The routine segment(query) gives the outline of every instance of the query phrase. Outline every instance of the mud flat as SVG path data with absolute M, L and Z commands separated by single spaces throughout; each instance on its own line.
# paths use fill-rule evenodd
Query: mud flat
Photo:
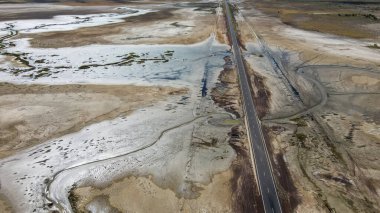
M 296 1 L 284 1 L 273 3 L 273 1 L 267 1 L 255 0 L 256 9 L 259 9 L 269 15 L 276 17 L 283 23 L 300 29 L 336 35 L 358 39 L 379 39 L 379 29 L 380 23 L 379 19 L 380 13 L 378 1 L 367 0 L 359 1 L 341 1 L 337 0 L 319 1 L 315 1 L 311 2 L 306 0 Z
M 355 39 L 322 33 L 327 31 L 314 32 L 297 29 L 283 23 L 278 19 L 254 8 L 252 4 L 245 2 L 241 8 L 238 21 L 247 50 L 247 65 L 252 69 L 251 80 L 255 95 L 259 94 L 268 101 L 256 100 L 260 108 L 267 109 L 262 118 L 264 124 L 274 167 L 283 208 L 288 212 L 375 212 L 379 211 L 379 196 L 378 165 L 379 136 L 378 98 L 380 89 L 379 51 L 367 46 L 377 42 L 376 38 L 369 36 L 364 39 Z
M 229 53 L 225 51 L 225 46 L 219 44 L 212 40 L 208 40 L 191 47 L 197 64 L 189 62 L 188 67 L 181 68 L 177 78 L 172 75 L 166 73 L 169 68 L 177 65 L 176 61 L 158 64 L 150 69 L 145 68 L 150 77 L 140 72 L 136 64 L 129 71 L 133 74 L 134 70 L 137 75 L 124 78 L 127 82 L 138 82 L 149 85 L 172 85 L 180 88 L 185 87 L 188 91 L 182 96 L 178 94 L 166 100 L 141 109 L 141 102 L 136 102 L 140 109 L 128 116 L 118 117 L 87 126 L 76 132 L 51 139 L 37 146 L 21 151 L 14 155 L 2 160 L 1 167 L 2 173 L 1 182 L 8 180 L 15 180 L 6 185 L 2 184 L 1 190 L 13 204 L 24 199 L 26 203 L 16 208 L 16 211 L 45 211 L 56 209 L 71 211 L 71 206 L 68 199 L 69 192 L 73 187 L 90 186 L 98 187 L 106 185 L 114 180 L 130 175 L 141 176 L 152 175 L 156 184 L 162 188 L 169 188 L 179 196 L 187 199 L 199 197 L 198 183 L 204 185 L 211 182 L 213 175 L 228 169 L 236 155 L 233 149 L 228 143 L 228 133 L 232 126 L 224 124 L 224 120 L 234 118 L 223 110 L 213 106 L 210 96 L 201 92 L 202 82 L 207 82 L 208 87 L 213 88 L 218 75 L 218 71 L 224 64 L 223 57 Z M 46 76 L 37 79 L 14 76 L 11 81 L 30 82 L 40 79 L 52 83 L 80 81 L 80 78 L 53 78 Z M 75 99 L 79 95 L 86 99 L 86 94 L 66 92 L 62 98 Z M 99 72 L 100 76 L 92 79 L 106 79 L 110 73 Z M 178 48 L 173 46 L 176 54 L 188 48 L 184 46 Z M 215 52 L 210 55 L 210 44 Z M 156 49 L 166 50 L 165 45 Z M 53 96 L 59 99 L 61 95 L 55 94 Z M 169 77 L 174 79 L 168 82 Z M 211 164 L 200 163 L 205 161 Z M 204 57 L 198 57 L 203 53 Z M 37 206 L 43 206 L 42 210 Z
M 0 193 L 5 196 L 15 212 L 39 212 L 108 211 L 113 212 L 163 210 L 181 211 L 242 212 L 246 210 L 260 209 L 258 198 L 251 200 L 257 193 L 245 135 L 240 118 L 240 106 L 236 79 L 233 70 L 226 71 L 226 66 L 231 66 L 229 46 L 218 42 L 225 41 L 222 18 L 217 4 L 193 3 L 170 3 L 163 6 L 159 4 L 149 4 L 118 6 L 114 12 L 78 14 L 79 19 L 70 14 L 55 16 L 39 21 L 33 19 L 23 22 L 15 20 L 2 22 L 4 35 L 11 35 L 2 40 L 0 74 L 2 81 L 0 98 L 5 100 L 0 107 L 0 118 L 6 121 L 0 163 Z M 87 38 L 73 43 L 77 36 Z M 7 207 L 1 202 L 1 211 L 5 212 Z M 155 22 L 149 21 L 153 16 L 157 18 Z M 134 37 L 144 34 L 146 38 Z M 147 30 L 150 26 L 154 27 L 152 31 Z
M 39 4 L 40 3 L 18 4 L 13 4 L 9 3 L 7 4 L 1 4 L 0 13 L 0 21 L 28 20 L 33 19 L 50 19 L 57 15 L 84 15 L 88 14 L 111 13 L 115 12 L 114 8 L 118 5 L 102 5 L 88 6 L 84 5 L 78 6 L 74 6 L 66 4 L 55 4 L 53 3 L 49 4 L 45 3 Z
M 262 210 L 261 201 L 258 191 L 254 184 L 253 168 L 250 161 L 248 143 L 243 128 L 238 126 L 240 122 L 230 118 L 216 115 L 213 115 L 211 119 L 202 127 L 203 131 L 193 131 L 191 146 L 195 146 L 197 150 L 191 160 L 191 164 L 195 167 L 190 169 L 190 174 L 194 174 L 192 171 L 197 168 L 198 173 L 206 168 L 202 168 L 201 164 L 197 163 L 197 153 L 215 156 L 206 150 L 212 149 L 218 153 L 223 143 L 214 136 L 220 135 L 214 125 L 227 127 L 228 129 L 234 126 L 226 142 L 233 148 L 237 154 L 236 158 L 232 162 L 232 170 L 228 170 L 217 174 L 212 177 L 212 181 L 208 184 L 201 183 L 193 185 L 191 192 L 182 187 L 180 192 L 172 180 L 171 173 L 165 176 L 164 180 L 156 180 L 157 175 L 146 175 L 143 177 L 130 176 L 105 186 L 91 187 L 79 187 L 72 190 L 69 197 L 72 205 L 79 210 L 93 210 L 106 207 L 115 211 L 149 211 L 153 209 L 158 212 L 171 211 L 190 211 L 194 209 L 207 211 L 226 212 L 235 212 L 258 211 Z M 212 91 L 214 101 L 234 115 L 240 117 L 241 110 L 239 101 L 239 97 L 233 92 L 238 89 L 236 74 L 231 68 L 229 57 L 224 57 L 226 61 L 223 72 L 218 76 L 220 81 Z M 211 162 L 213 166 L 219 167 L 221 165 L 216 160 L 223 160 L 227 155 L 215 157 Z M 212 127 L 213 137 L 211 138 L 205 137 Z M 124 198 L 120 202 L 120 197 L 128 197 L 133 196 L 126 203 Z M 124 191 L 120 191 L 120 187 L 123 188 L 124 184 L 128 184 Z M 209 162 L 203 155 L 202 162 Z M 144 203 L 150 203 L 150 205 L 141 205 L 142 201 Z M 181 132 L 186 132 L 181 126 Z M 187 180 L 194 178 L 190 175 Z M 174 163 L 178 166 L 182 163 Z M 201 173 L 199 177 L 206 175 Z M 186 199 L 189 195 L 192 199 Z M 169 162 L 169 167 L 173 163 Z M 66 180 L 63 176 L 62 180 Z
M 72 46 L 81 46 L 89 44 L 190 44 L 202 41 L 209 37 L 210 33 L 216 33 L 215 25 L 218 19 L 215 15 L 218 3 L 169 3 L 165 5 L 150 4 L 142 5 L 132 5 L 129 7 L 111 11 L 114 17 L 119 19 L 124 18 L 123 22 L 115 20 L 104 25 L 94 28 L 83 28 L 74 30 L 58 32 L 49 32 L 30 35 L 25 35 L 21 33 L 20 37 L 25 37 L 32 38 L 31 43 L 32 47 L 54 48 Z M 92 15 L 84 15 L 78 17 L 83 18 L 91 17 L 95 20 L 98 15 L 94 14 Z M 140 8 L 141 12 L 137 13 L 130 13 L 136 11 L 136 8 Z M 71 16 L 75 18 L 79 16 Z
M 81 129 L 89 124 L 108 119 L 112 119 L 119 116 L 126 116 L 132 111 L 142 106 L 146 106 L 163 99 L 170 95 L 186 93 L 186 90 L 175 89 L 171 88 L 149 87 L 126 85 L 121 86 L 117 85 L 112 86 L 82 85 L 16 85 L 3 83 L 0 84 L 1 102 L 0 110 L 1 128 L 1 140 L 0 157 L 8 156 L 26 148 L 51 138 Z
M 185 199 L 176 197 L 175 193 L 168 189 L 165 190 L 156 186 L 149 177 L 129 177 L 113 184 L 109 187 L 102 189 L 96 189 L 88 187 L 75 189 L 75 193 L 78 197 L 80 201 L 77 205 L 78 211 L 85 210 L 90 211 L 99 210 L 99 206 L 107 206 L 103 204 L 97 204 L 103 202 L 109 202 L 109 206 L 114 206 L 118 211 L 123 212 L 127 211 L 142 212 L 156 211 L 157 212 L 177 212 L 182 211 L 189 212 L 194 209 L 217 212 L 231 212 L 231 202 L 233 201 L 224 195 L 231 195 L 230 186 L 231 173 L 227 171 L 220 174 L 215 175 L 211 183 L 204 186 L 198 186 L 203 188 L 199 198 L 197 199 Z M 141 203 L 149 203 L 149 205 L 141 205 Z

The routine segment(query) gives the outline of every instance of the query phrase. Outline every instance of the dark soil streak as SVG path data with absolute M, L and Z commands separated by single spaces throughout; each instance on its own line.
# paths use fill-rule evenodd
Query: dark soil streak
M 271 143 L 271 139 L 269 135 L 270 132 L 275 131 L 265 126 L 262 126 L 262 129 L 267 149 L 273 168 L 273 172 L 277 188 L 279 193 L 279 197 L 282 207 L 284 213 L 290 212 L 288 213 L 294 212 L 297 206 L 301 201 L 296 188 L 294 185 L 292 178 L 285 161 L 284 161 L 282 152 L 274 156 L 274 155 Z M 253 70 L 247 63 L 245 63 L 246 69 L 249 73 L 247 77 L 250 85 L 255 106 L 258 117 L 261 119 L 269 112 L 271 93 L 265 84 L 265 78 L 258 73 Z
M 235 15 L 238 11 L 238 7 L 234 4 L 229 4 L 229 8 L 226 9 L 228 9 L 231 11 L 232 16 L 231 16 L 233 24 L 234 24 L 234 31 L 236 32 L 237 36 L 237 40 L 239 45 L 243 50 L 247 50 L 242 39 L 241 38 L 241 32 L 237 22 L 235 18 Z M 232 43 L 228 30 L 227 33 L 230 46 Z M 226 22 L 227 18 L 226 13 L 224 13 L 224 19 Z M 227 23 L 226 24 L 227 26 Z
M 229 134 L 230 138 L 229 142 L 230 146 L 234 149 L 237 154 L 236 160 L 232 163 L 231 168 L 233 175 L 230 181 L 232 194 L 232 206 L 233 212 L 240 213 L 256 213 L 264 212 L 261 196 L 260 196 L 254 176 L 249 150 L 246 147 L 246 138 L 241 138 L 245 133 L 241 130 L 242 126 L 234 126 Z M 233 114 L 238 118 L 240 117 L 239 109 L 239 105 L 233 103 L 233 101 L 240 101 L 240 96 L 231 91 L 238 88 L 237 74 L 233 69 L 231 58 L 227 55 L 224 59 L 225 61 L 224 70 L 220 72 L 219 79 L 220 82 L 213 89 L 211 94 L 214 101 L 217 105 L 223 108 L 227 111 Z
M 231 183 L 233 194 L 234 205 L 233 208 L 236 212 L 264 212 L 263 204 L 254 178 L 251 162 L 247 149 L 235 142 L 234 141 L 234 137 L 231 137 L 230 145 L 234 148 L 238 156 L 236 162 L 232 164 L 233 176 Z M 281 203 L 283 212 L 294 212 L 295 208 L 300 203 L 300 199 L 291 178 L 290 173 L 282 156 L 282 153 L 276 157 L 283 159 L 278 161 L 279 163 L 275 164 L 273 157 L 269 157 L 275 167 L 274 169 L 276 184 L 280 192 L 279 196 Z M 248 79 L 258 117 L 261 119 L 269 112 L 269 106 L 271 94 L 265 84 L 265 78 L 252 70 L 247 63 L 245 63 L 247 79 Z M 267 146 L 269 155 L 273 156 L 268 130 L 265 126 L 262 126 L 266 145 Z M 237 130 L 233 128 L 231 132 L 232 136 L 237 135 Z M 240 45 L 244 49 L 243 45 L 240 41 L 240 36 L 238 36 Z M 229 42 L 231 43 L 230 35 L 228 35 Z M 238 9 L 230 7 L 231 10 Z M 253 76 L 253 83 L 251 80 L 251 76 Z M 256 90 L 252 90 L 254 86 Z
M 282 188 L 287 194 L 288 199 L 285 201 L 284 199 L 282 203 L 287 203 L 282 205 L 286 206 L 285 205 L 290 207 L 291 212 L 293 212 L 296 207 L 297 207 L 300 202 L 301 204 L 301 199 L 298 194 L 295 186 L 292 181 L 290 171 L 289 171 L 285 161 L 284 160 L 283 155 L 284 154 L 280 153 L 276 155 L 277 164 L 277 168 L 281 170 L 277 177 Z M 288 209 L 282 208 L 286 211 Z
M 283 157 L 283 153 L 275 154 L 276 161 L 274 160 L 274 156 L 273 149 L 270 142 L 271 140 L 269 134 L 272 130 L 266 126 L 262 126 L 263 133 L 268 153 L 271 157 L 270 156 L 271 163 L 273 167 L 273 174 L 275 179 L 279 197 L 281 204 L 282 209 L 284 213 L 290 213 L 294 212 L 298 204 L 301 203 L 301 199 L 298 194 L 297 190 L 294 184 L 289 170 Z
M 163 9 L 159 11 L 155 12 L 151 12 L 137 16 L 134 16 L 128 17 L 124 19 L 125 23 L 139 23 L 150 22 L 153 20 L 161 20 L 170 18 L 174 16 L 172 12 L 176 9 L 170 8 L 166 9 Z
M 264 83 L 265 80 L 264 77 L 255 72 L 253 72 L 253 84 L 254 85 L 250 84 L 255 87 L 257 92 L 253 94 L 253 97 L 257 113 L 259 118 L 261 119 L 268 113 L 269 109 L 269 102 L 271 95 L 270 91 L 267 89 Z
M 232 166 L 233 176 L 231 180 L 231 187 L 233 194 L 232 198 L 233 200 L 233 208 L 234 212 L 250 213 L 259 212 L 264 212 L 262 201 L 258 191 L 257 184 L 255 184 L 255 180 L 248 151 L 242 144 L 240 136 L 245 133 L 239 132 L 239 127 L 233 127 L 231 133 L 231 138 L 229 143 L 237 153 L 237 159 L 233 162 Z
M 238 88 L 237 79 L 237 73 L 233 70 L 232 65 L 231 57 L 230 56 L 226 56 L 225 58 L 224 56 L 225 63 L 224 68 L 221 72 L 218 78 L 219 82 L 215 85 L 217 86 L 212 89 L 211 95 L 214 102 L 219 106 L 223 108 L 228 112 L 233 114 L 237 117 L 235 118 L 240 118 L 241 116 L 237 105 L 235 104 L 234 104 L 233 100 L 238 101 L 239 97 L 234 94 L 229 92 L 234 88 Z

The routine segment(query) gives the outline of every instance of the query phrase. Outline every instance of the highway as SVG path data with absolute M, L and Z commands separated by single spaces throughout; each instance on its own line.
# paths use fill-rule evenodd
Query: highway
M 248 80 L 238 41 L 237 42 L 237 37 L 232 19 L 232 15 L 229 6 L 228 1 L 224 0 L 225 10 L 227 21 L 227 25 L 232 43 L 232 48 L 238 73 L 243 102 L 243 107 L 245 112 L 245 116 L 248 133 L 247 133 L 250 139 L 250 144 L 255 162 L 256 174 L 261 195 L 265 212 L 268 213 L 282 213 L 282 211 L 275 184 L 270 163 L 269 157 L 263 135 L 262 133 L 261 124 L 259 120 L 255 109 L 251 91 Z

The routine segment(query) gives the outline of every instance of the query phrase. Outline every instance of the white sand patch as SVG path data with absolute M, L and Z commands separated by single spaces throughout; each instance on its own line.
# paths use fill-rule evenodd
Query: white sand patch
M 151 85 L 188 86 L 195 84 L 192 78 L 196 76 L 194 72 L 204 68 L 204 63 L 213 59 L 219 58 L 218 64 L 222 63 L 220 56 L 226 54 L 226 46 L 217 43 L 212 37 L 200 43 L 192 45 L 93 45 L 73 48 L 45 49 L 30 48 L 29 43 L 27 39 L 15 40 L 16 47 L 8 48 L 7 51 L 11 53 L 23 53 L 25 58 L 35 69 L 31 71 L 25 69 L 21 72 L 9 63 L 4 63 L 0 65 L 0 69 L 5 69 L 5 72 L 0 72 L 0 79 L 5 82 L 19 83 L 64 84 L 88 83 L 91 84 L 128 84 Z M 150 59 L 142 63 L 133 62 L 127 65 L 119 65 L 97 66 L 121 61 L 132 53 L 138 55 L 140 59 Z M 30 76 L 38 74 L 38 70 L 49 69 L 50 76 L 35 78 Z M 160 59 L 164 56 L 168 61 L 156 61 L 151 59 Z M 80 69 L 84 65 L 96 65 L 86 69 Z M 165 56 L 166 51 L 173 51 L 171 56 Z
M 185 35 L 190 34 L 195 26 L 196 23 L 192 20 L 187 20 L 189 21 L 179 21 L 174 23 L 171 21 L 161 21 L 158 23 L 152 26 L 149 31 L 143 28 L 135 28 L 127 29 L 125 33 L 128 35 L 128 33 L 132 33 L 132 35 L 139 35 L 139 37 L 147 38 L 154 37 L 165 37 L 172 36 L 170 37 Z M 174 27 L 174 25 L 178 26 L 179 27 Z M 112 39 L 112 36 L 109 38 Z
M 51 140 L 0 161 L 0 192 L 6 195 L 18 212 L 49 212 L 47 205 L 52 202 L 45 199 L 46 194 L 63 208 L 69 211 L 70 207 L 67 198 L 67 193 L 73 184 L 100 184 L 128 174 L 141 175 L 151 175 L 166 188 L 170 187 L 174 191 L 184 197 L 191 198 L 192 182 L 207 183 L 211 180 L 212 175 L 227 169 L 236 155 L 227 142 L 229 127 L 214 126 L 208 122 L 209 116 L 216 118 L 230 118 L 221 109 L 213 107 L 210 96 L 200 97 L 203 81 L 207 82 L 208 88 L 212 88 L 224 63 L 223 57 L 230 54 L 227 46 L 217 43 L 213 37 L 203 42 L 191 45 L 92 45 L 78 48 L 40 49 L 29 48 L 27 40 L 16 40 L 16 46 L 7 50 L 13 52 L 24 52 L 27 60 L 38 69 L 48 67 L 54 71 L 51 76 L 34 79 L 20 75 L 16 76 L 9 71 L 10 67 L 5 67 L 8 71 L 0 73 L 0 78 L 4 81 L 20 83 L 45 83 L 49 84 L 82 83 L 98 83 L 103 84 L 126 83 L 185 87 L 189 88 L 189 93 L 181 97 L 176 96 L 147 108 L 136 111 L 132 115 L 90 125 L 77 132 Z M 77 69 L 84 64 L 107 63 L 119 60 L 121 56 L 134 52 L 142 57 L 159 57 L 167 50 L 174 51 L 172 56 L 166 63 L 145 62 L 141 64 L 134 63 L 128 66 L 93 67 L 89 69 Z M 218 146 L 194 151 L 191 143 L 194 133 L 208 137 L 218 137 Z M 35 60 L 45 59 L 45 62 L 35 63 Z M 54 68 L 57 66 L 68 66 L 63 69 Z M 54 182 L 49 184 L 55 176 Z
M 8 33 L 7 31 L 0 31 L 0 38 L 9 34 Z
M 317 49 L 322 52 L 327 52 L 333 54 L 361 60 L 366 61 L 371 61 L 376 63 L 380 63 L 380 51 L 368 48 L 367 45 L 373 45 L 373 43 L 358 40 L 350 39 L 332 35 L 324 34 L 297 29 L 289 27 L 277 27 L 274 31 L 279 31 L 281 34 L 286 36 L 290 39 L 299 41 Z
M 5 10 L 3 11 L 8 11 L 17 9 L 17 13 L 22 13 L 29 12 L 35 10 L 40 10 L 42 9 L 46 11 L 46 10 L 50 10 L 69 9 L 73 9 L 73 7 L 68 5 L 53 4 L 47 3 L 23 3 L 21 4 L 1 4 L 1 6 L 0 11 Z
M 91 27 L 115 23 L 123 22 L 123 18 L 140 15 L 153 11 L 146 9 L 133 9 L 124 7 L 117 10 L 119 13 L 89 14 L 91 15 L 61 15 L 55 16 L 51 19 L 43 19 L 21 20 L 8 21 L 0 22 L 0 31 L 9 31 L 10 29 L 19 31 L 19 33 L 38 33 L 56 31 L 64 31 L 73 30 L 85 27 Z
M 141 111 L 133 114 L 127 118 L 119 118 L 114 120 L 101 122 L 87 127 L 79 132 L 64 136 L 47 142 L 2 161 L 0 165 L 0 181 L 2 186 L 1 192 L 7 195 L 10 200 L 15 203 L 19 202 L 22 204 L 16 209 L 21 212 L 32 212 L 34 208 L 42 204 L 43 183 L 44 179 L 49 178 L 55 173 L 66 168 L 92 161 L 107 158 L 132 151 L 142 147 L 150 143 L 159 136 L 160 132 L 169 126 L 177 124 L 188 118 L 183 110 L 177 110 L 177 117 L 170 116 L 171 112 L 166 113 L 166 118 L 159 116 L 165 112 L 153 108 L 148 111 Z

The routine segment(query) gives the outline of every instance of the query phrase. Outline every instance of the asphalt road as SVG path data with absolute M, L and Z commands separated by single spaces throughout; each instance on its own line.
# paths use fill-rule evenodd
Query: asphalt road
M 224 0 L 228 28 L 232 42 L 232 49 L 235 57 L 235 61 L 237 68 L 244 105 L 246 120 L 246 124 L 248 128 L 248 134 L 250 138 L 252 151 L 254 157 L 256 168 L 256 174 L 264 208 L 266 213 L 282 213 L 281 207 L 274 181 L 270 163 L 261 127 L 261 124 L 257 116 L 255 109 L 251 91 L 247 77 L 245 68 L 236 34 L 232 20 L 232 15 L 228 5 L 228 1 Z

